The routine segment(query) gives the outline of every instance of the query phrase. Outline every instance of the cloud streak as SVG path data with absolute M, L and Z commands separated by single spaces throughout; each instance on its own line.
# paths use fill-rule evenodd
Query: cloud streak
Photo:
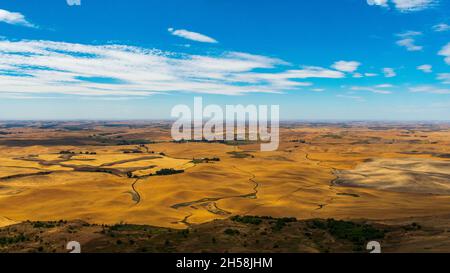
M 419 51 L 423 49 L 423 47 L 421 46 L 415 45 L 415 40 L 411 38 L 405 38 L 407 39 L 403 39 L 396 42 L 397 44 L 398 45 L 404 47 L 409 51 Z
M 443 23 L 441 23 L 439 24 L 435 25 L 431 28 L 436 32 L 441 32 L 450 31 L 450 25 Z
M 168 30 L 172 35 L 180 37 L 186 39 L 198 42 L 209 43 L 218 43 L 218 41 L 213 38 L 210 37 L 200 33 L 190 31 L 183 29 L 176 30 L 172 28 L 169 28 Z
M 425 65 L 421 65 L 417 67 L 417 69 L 424 72 L 425 73 L 432 73 L 432 66 L 428 64 L 423 64 Z
M 439 1 L 437 0 L 384 0 L 366 0 L 369 5 L 374 6 L 380 6 L 386 8 L 394 8 L 399 11 L 402 12 L 411 12 L 424 10 L 428 8 L 433 7 Z
M 195 55 L 122 45 L 91 45 L 37 40 L 19 41 L 0 40 L 0 94 L 27 94 L 42 95 L 55 94 L 85 96 L 148 96 L 154 94 L 172 92 L 183 92 L 234 95 L 256 92 L 265 93 L 277 93 L 305 86 L 312 86 L 310 82 L 302 80 L 312 78 L 331 78 L 336 79 L 345 77 L 343 72 L 320 67 L 308 66 L 292 69 L 292 65 L 280 59 L 240 52 L 225 52 L 215 55 Z
M 437 1 L 435 0 L 392 0 L 392 1 L 395 5 L 396 8 L 400 11 L 405 12 L 420 11 L 431 7 L 435 5 Z
M 0 22 L 3 22 L 8 24 L 25 26 L 28 27 L 36 28 L 36 26 L 28 21 L 25 17 L 25 16 L 20 13 L 16 12 L 12 12 L 2 9 L 0 9 Z
M 421 46 L 419 46 L 415 44 L 415 40 L 413 37 L 422 35 L 422 33 L 420 32 L 412 31 L 408 31 L 403 33 L 397 34 L 398 37 L 403 38 L 399 40 L 395 43 L 399 46 L 404 47 L 409 51 L 420 51 L 424 48 Z
M 378 94 L 390 94 L 393 92 L 384 89 L 387 88 L 391 88 L 392 86 L 388 84 L 379 84 L 381 85 L 373 86 L 354 86 L 350 88 L 353 91 L 366 91 Z
M 441 88 L 433 86 L 428 85 L 424 85 L 422 86 L 418 86 L 409 88 L 409 91 L 415 93 L 422 93 L 439 94 L 450 94 L 450 89 L 446 88 Z
M 439 80 L 444 84 L 450 84 L 450 73 L 439 73 L 437 77 L 437 80 Z
M 450 42 L 442 48 L 438 53 L 438 55 L 444 56 L 445 57 L 444 59 L 446 63 L 450 65 Z
M 389 78 L 394 77 L 397 75 L 394 69 L 392 68 L 383 68 L 383 72 L 385 77 Z

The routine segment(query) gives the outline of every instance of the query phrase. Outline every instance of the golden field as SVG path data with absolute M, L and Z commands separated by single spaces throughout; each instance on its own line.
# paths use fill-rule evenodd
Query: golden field
M 277 217 L 355 219 L 367 219 L 385 221 L 411 217 L 424 217 L 450 213 L 450 126 L 443 124 L 424 125 L 384 124 L 284 124 L 281 129 L 281 141 L 279 149 L 273 152 L 259 152 L 259 143 L 246 143 L 242 144 L 197 142 L 175 143 L 170 140 L 170 128 L 167 124 L 121 123 L 106 126 L 102 123 L 65 123 L 47 125 L 30 123 L 2 128 L 0 138 L 0 227 L 24 221 L 79 220 L 100 224 L 130 223 L 177 228 L 228 218 L 233 215 L 252 215 Z M 185 172 L 169 175 L 154 175 L 161 169 L 183 170 Z

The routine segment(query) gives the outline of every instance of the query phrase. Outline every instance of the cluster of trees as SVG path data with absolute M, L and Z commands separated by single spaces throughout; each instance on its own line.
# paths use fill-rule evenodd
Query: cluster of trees
M 220 161 L 220 158 L 216 157 L 212 157 L 214 158 L 204 158 L 205 161 Z
M 75 152 L 66 150 L 62 151 L 60 151 L 59 154 L 75 154 Z
M 84 154 L 89 155 L 95 155 L 98 153 L 94 152 L 89 152 L 87 150 Z M 80 152 L 80 154 L 83 154 L 83 153 L 84 152 Z
M 201 163 L 207 163 L 212 162 L 210 161 L 216 162 L 220 161 L 220 158 L 216 157 L 211 157 L 213 158 L 203 158 L 197 159 L 193 158 L 192 163 L 198 164 Z
M 178 170 L 171 168 L 164 168 L 155 172 L 155 175 L 170 175 L 182 173 L 185 171 L 183 170 Z
M 171 175 L 175 174 L 184 173 L 184 170 L 178 170 L 171 168 L 165 168 L 158 170 L 153 174 L 149 174 L 149 176 L 158 176 Z M 126 173 L 126 174 L 128 178 L 139 178 L 139 176 L 135 175 L 130 171 Z
M 66 150 L 62 150 L 64 151 L 60 151 L 59 154 L 70 154 L 74 155 L 78 153 L 72 151 Z M 87 151 L 83 153 L 84 152 L 80 151 L 79 154 L 94 155 L 98 154 L 95 152 L 91 152 Z
M 242 216 L 236 215 L 230 218 L 233 221 L 242 223 L 249 224 L 259 225 L 262 221 L 262 217 L 254 216 Z
M 18 235 L 13 237 L 0 237 L 0 245 L 4 245 L 15 244 L 20 242 L 29 241 L 29 238 L 28 238 L 23 234 L 22 233 Z
M 233 221 L 248 224 L 258 225 L 262 223 L 263 220 L 268 220 L 272 227 L 273 232 L 274 231 L 279 231 L 283 229 L 287 224 L 287 223 L 296 222 L 297 220 L 296 218 L 292 217 L 274 218 L 270 216 L 242 216 L 236 215 L 230 218 Z
M 363 249 L 363 245 L 367 242 L 376 239 L 381 239 L 385 237 L 386 231 L 379 229 L 368 224 L 362 223 L 356 223 L 342 220 L 328 219 L 326 221 L 320 220 L 313 220 L 310 224 L 311 227 L 314 228 L 327 230 L 330 234 L 336 238 L 348 240 L 356 245 L 355 251 L 360 251 Z
M 294 139 L 296 140 L 292 140 L 289 142 L 303 143 L 303 144 L 307 142 L 306 141 L 302 139 Z

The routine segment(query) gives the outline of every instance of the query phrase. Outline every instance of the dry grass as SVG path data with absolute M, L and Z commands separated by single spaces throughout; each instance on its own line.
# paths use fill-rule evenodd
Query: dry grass
M 420 172 L 422 181 L 416 189 L 427 188 L 428 172 L 443 162 L 450 163 L 450 159 L 441 156 L 449 153 L 450 129 L 433 130 L 418 127 L 413 133 L 406 134 L 404 128 L 370 129 L 366 126 L 343 128 L 336 126 L 297 126 L 282 129 L 280 149 L 274 152 L 259 152 L 259 144 L 236 146 L 214 143 L 167 143 L 168 130 L 153 127 L 147 134 L 144 129 L 112 128 L 95 127 L 90 131 L 70 131 L 64 134 L 79 138 L 95 134 L 108 134 L 108 142 L 118 136 L 138 138 L 151 138 L 162 142 L 144 145 L 147 149 L 134 145 L 91 144 L 92 137 L 87 138 L 85 145 L 21 145 L 0 145 L 0 217 L 8 217 L 9 221 L 79 219 L 94 223 L 112 224 L 122 222 L 179 228 L 195 223 L 202 223 L 216 219 L 223 219 L 235 214 L 268 215 L 277 217 L 292 216 L 300 219 L 323 218 L 353 219 L 357 218 L 380 219 L 432 215 L 438 212 L 450 212 L 450 198 L 447 189 L 435 187 L 432 195 L 420 190 L 409 190 L 412 183 L 419 183 L 408 172 Z M 2 143 L 15 140 L 40 139 L 50 140 L 54 137 L 65 137 L 63 132 L 54 133 L 47 130 L 24 129 L 20 135 L 8 135 Z M 417 164 L 402 172 L 386 171 L 386 162 L 405 163 L 413 158 Z M 163 176 L 147 176 L 163 168 L 183 169 L 185 173 Z M 102 167 L 121 172 L 117 173 L 82 171 L 74 167 L 86 166 Z M 352 186 L 334 185 L 338 175 L 345 180 L 357 181 Z M 61 160 L 59 151 L 70 150 L 78 153 L 69 159 Z M 193 159 L 218 157 L 221 161 L 193 164 Z M 349 176 L 356 172 L 363 172 L 373 177 L 370 181 Z M 251 153 L 252 157 L 236 158 L 231 152 Z M 385 184 L 391 179 L 393 187 L 379 186 L 380 176 Z M 124 149 L 140 149 L 142 153 L 123 153 Z M 78 154 L 81 151 L 95 152 L 95 155 Z M 126 170 L 138 177 L 128 178 Z M 0 220 L 0 225 L 10 224 L 5 220 Z M 401 184 L 402 190 L 391 190 Z M 148 156 L 161 158 L 139 159 Z M 439 181 L 441 186 L 450 181 Z M 52 172 L 48 174 L 36 175 L 41 172 Z M 301 139 L 306 143 L 294 141 Z

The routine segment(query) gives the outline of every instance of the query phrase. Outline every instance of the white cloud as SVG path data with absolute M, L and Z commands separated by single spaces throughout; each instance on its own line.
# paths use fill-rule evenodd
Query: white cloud
M 369 77 L 374 77 L 379 75 L 375 73 L 374 73 L 364 73 L 364 76 Z
M 311 78 L 345 78 L 344 73 L 320 67 L 308 66 L 297 69 L 286 69 L 288 63 L 276 58 L 239 52 L 226 52 L 214 55 L 195 55 L 122 45 L 90 45 L 36 40 L 26 41 L 14 41 L 0 40 L 0 94 L 32 94 L 36 95 L 53 94 L 88 96 L 113 96 L 117 97 L 132 96 L 136 97 L 165 92 L 183 92 L 237 95 L 251 92 L 274 93 L 313 85 L 300 80 Z
M 450 42 L 442 48 L 438 53 L 438 55 L 444 56 L 446 58 L 444 59 L 446 63 L 450 65 Z
M 450 31 L 450 25 L 448 25 L 444 23 L 439 23 L 441 24 L 434 25 L 432 28 L 434 31 L 439 32 Z
M 345 72 L 351 72 L 349 73 L 356 71 L 361 64 L 359 62 L 355 61 L 336 61 L 332 66 L 334 69 Z
M 393 7 L 402 12 L 408 12 L 424 10 L 425 9 L 433 6 L 439 0 L 384 0 L 367 0 L 367 3 L 372 6 L 374 5 L 383 7 L 388 8 L 392 5 Z
M 200 33 L 190 31 L 183 29 L 176 30 L 172 28 L 169 28 L 168 30 L 172 35 L 199 42 L 210 43 L 218 43 L 218 41 L 210 37 Z
M 279 86 L 288 89 L 287 87 L 292 88 L 304 86 L 309 86 L 313 84 L 307 82 L 303 82 L 293 81 L 296 79 L 319 78 L 330 78 L 332 79 L 343 78 L 346 76 L 342 72 L 319 67 L 310 66 L 306 66 L 301 69 L 291 70 L 287 70 L 283 72 L 279 73 L 258 73 L 252 72 L 235 74 L 228 77 L 228 80 L 239 82 L 255 83 L 260 82 L 271 82 L 274 87 Z
M 351 90 L 356 91 L 368 91 L 373 93 L 382 94 L 390 94 L 393 92 L 386 90 L 383 89 L 386 88 L 393 87 L 390 85 L 379 85 L 377 86 L 354 86 L 350 88 Z
M 383 68 L 383 70 L 384 76 L 389 78 L 390 77 L 395 77 L 397 75 L 394 69 L 392 68 Z
M 410 38 L 414 36 L 418 36 L 422 35 L 422 32 L 414 31 L 407 31 L 400 33 L 396 34 L 396 36 L 403 38 Z
M 411 38 L 405 38 L 407 39 L 402 39 L 396 42 L 397 44 L 398 45 L 404 47 L 409 51 L 419 51 L 423 49 L 423 47 L 421 46 L 415 45 L 415 40 Z
M 390 88 L 394 86 L 390 84 L 380 84 L 375 86 L 377 88 Z
M 426 73 L 431 73 L 432 71 L 432 66 L 428 64 L 424 64 L 419 66 L 418 65 L 417 69 L 422 71 Z
M 419 51 L 423 49 L 423 47 L 415 44 L 415 40 L 413 37 L 422 35 L 422 33 L 421 32 L 413 31 L 407 31 L 402 33 L 397 34 L 395 35 L 403 39 L 401 39 L 396 42 L 397 45 L 404 47 L 409 51 Z
M 409 88 L 410 92 L 417 93 L 423 93 L 440 94 L 450 94 L 450 89 L 442 88 L 435 87 L 435 86 L 424 85 L 422 86 L 418 86 Z
M 80 6 L 81 4 L 81 0 L 68 0 L 66 1 L 69 6 L 75 6 L 73 5 Z
M 322 92 L 326 90 L 322 88 L 314 88 L 310 90 L 313 90 L 311 91 L 318 92 Z
M 283 74 L 289 78 L 342 78 L 346 76 L 341 72 L 332 70 L 331 70 L 324 68 L 312 66 L 305 66 L 307 67 L 303 67 L 303 69 L 299 70 L 290 70 Z
M 437 1 L 435 0 L 392 0 L 392 1 L 395 5 L 396 8 L 400 11 L 405 12 L 418 11 L 426 9 L 433 6 Z
M 3 22 L 8 24 L 19 25 L 30 27 L 37 27 L 25 19 L 25 16 L 20 13 L 16 12 L 12 12 L 2 9 L 0 9 L 0 22 Z
M 367 0 L 367 3 L 370 5 L 376 5 L 386 7 L 388 7 L 388 0 Z
M 450 73 L 439 73 L 437 79 L 441 81 L 442 83 L 446 84 L 450 84 Z

